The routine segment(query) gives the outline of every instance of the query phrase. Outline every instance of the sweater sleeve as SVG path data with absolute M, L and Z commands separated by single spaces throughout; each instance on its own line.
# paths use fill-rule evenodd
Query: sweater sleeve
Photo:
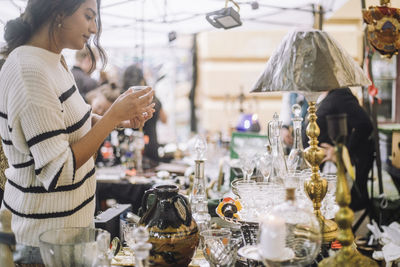
M 68 137 L 68 130 L 64 122 L 64 116 L 61 104 L 55 92 L 43 81 L 46 79 L 38 77 L 25 84 L 26 96 L 27 100 L 23 101 L 24 105 L 13 128 L 13 142 L 19 142 L 24 141 L 30 154 L 33 158 L 36 177 L 48 191 L 52 191 L 59 186 L 73 183 L 75 172 L 74 156 L 69 143 Z
M 39 181 L 41 181 L 46 189 L 50 191 L 54 190 L 57 186 L 70 184 L 73 182 L 75 170 L 74 165 L 74 156 L 69 144 L 66 129 L 60 111 L 38 106 L 32 104 L 27 106 L 21 114 L 21 124 L 29 149 L 34 160 L 35 169 L 35 173 Z

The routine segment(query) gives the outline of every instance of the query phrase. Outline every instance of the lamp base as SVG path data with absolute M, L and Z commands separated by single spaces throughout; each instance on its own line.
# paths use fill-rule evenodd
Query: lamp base
M 333 256 L 326 258 L 319 263 L 318 266 L 321 267 L 354 267 L 352 266 L 378 267 L 378 264 L 374 260 L 367 257 L 361 254 L 355 249 L 351 247 L 347 247 L 347 249 L 342 249 Z

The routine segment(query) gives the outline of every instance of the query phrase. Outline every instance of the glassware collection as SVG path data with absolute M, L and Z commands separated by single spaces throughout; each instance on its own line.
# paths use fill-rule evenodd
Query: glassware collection
M 305 165 L 302 143 L 300 136 L 302 119 L 299 112 L 299 107 L 295 105 L 292 109 L 293 113 L 294 145 L 288 157 L 284 156 L 280 134 L 282 123 L 276 113 L 268 124 L 268 145 L 256 145 L 257 149 L 242 148 L 238 151 L 239 165 L 243 173 L 243 178 L 236 178 L 231 183 L 231 194 L 221 201 L 216 210 L 217 215 L 228 223 L 228 227 L 217 229 L 211 225 L 211 217 L 208 209 L 207 180 L 205 176 L 205 166 L 207 147 L 206 139 L 199 135 L 194 138 L 194 177 L 191 192 L 188 199 L 178 193 L 178 187 L 174 185 L 161 185 L 146 191 L 142 203 L 140 222 L 123 224 L 122 230 L 124 245 L 129 248 L 131 260 L 137 266 L 187 266 L 196 252 L 201 254 L 211 267 L 224 267 L 233 266 L 237 260 L 244 266 L 257 266 L 262 263 L 268 266 L 302 266 L 311 264 L 320 251 L 322 239 L 319 222 L 313 212 L 313 204 L 305 192 L 304 185 L 312 173 Z M 101 266 L 110 266 L 111 253 L 108 245 L 111 237 L 99 235 L 94 241 L 95 247 L 91 248 L 94 264 Z M 328 191 L 320 209 L 326 218 L 333 218 L 338 208 L 335 201 L 336 174 L 321 174 L 328 182 Z M 143 147 L 143 136 L 134 135 L 134 151 L 141 151 Z M 43 236 L 43 255 L 50 260 L 45 245 Z

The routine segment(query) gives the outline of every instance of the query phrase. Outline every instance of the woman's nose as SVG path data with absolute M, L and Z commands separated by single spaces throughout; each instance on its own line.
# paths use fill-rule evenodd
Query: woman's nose
M 92 34 L 96 34 L 98 32 L 96 20 L 92 20 L 92 22 L 90 24 L 89 28 L 89 32 Z

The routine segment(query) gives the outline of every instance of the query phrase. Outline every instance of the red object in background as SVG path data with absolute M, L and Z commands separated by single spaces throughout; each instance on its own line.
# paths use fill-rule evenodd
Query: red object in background
M 374 99 L 376 98 L 378 102 L 378 104 L 381 104 L 382 100 L 381 99 L 377 97 L 378 93 L 378 89 L 375 85 L 371 76 L 370 69 L 372 68 L 370 67 L 371 61 L 372 53 L 370 53 L 370 48 L 367 46 L 366 48 L 368 56 L 365 59 L 365 64 L 367 67 L 367 74 L 372 83 L 368 88 L 368 93 L 371 97 L 372 98 L 371 101 L 372 105 L 374 103 Z
M 335 250 L 338 250 L 342 248 L 342 246 L 338 240 L 336 240 L 331 243 L 331 248 Z
M 113 156 L 113 147 L 111 145 L 110 141 L 105 141 L 103 146 L 101 147 L 101 151 L 100 149 L 103 159 L 109 159 L 113 158 L 114 154 Z
M 227 197 L 223 199 L 223 201 L 224 203 L 229 202 L 235 203 L 234 202 L 236 201 L 230 197 Z
M 135 176 L 137 172 L 136 173 L 136 169 L 132 168 L 134 169 L 126 169 L 125 171 L 125 175 L 128 176 Z
M 145 144 L 149 144 L 149 136 L 148 135 L 144 135 L 144 140 Z

